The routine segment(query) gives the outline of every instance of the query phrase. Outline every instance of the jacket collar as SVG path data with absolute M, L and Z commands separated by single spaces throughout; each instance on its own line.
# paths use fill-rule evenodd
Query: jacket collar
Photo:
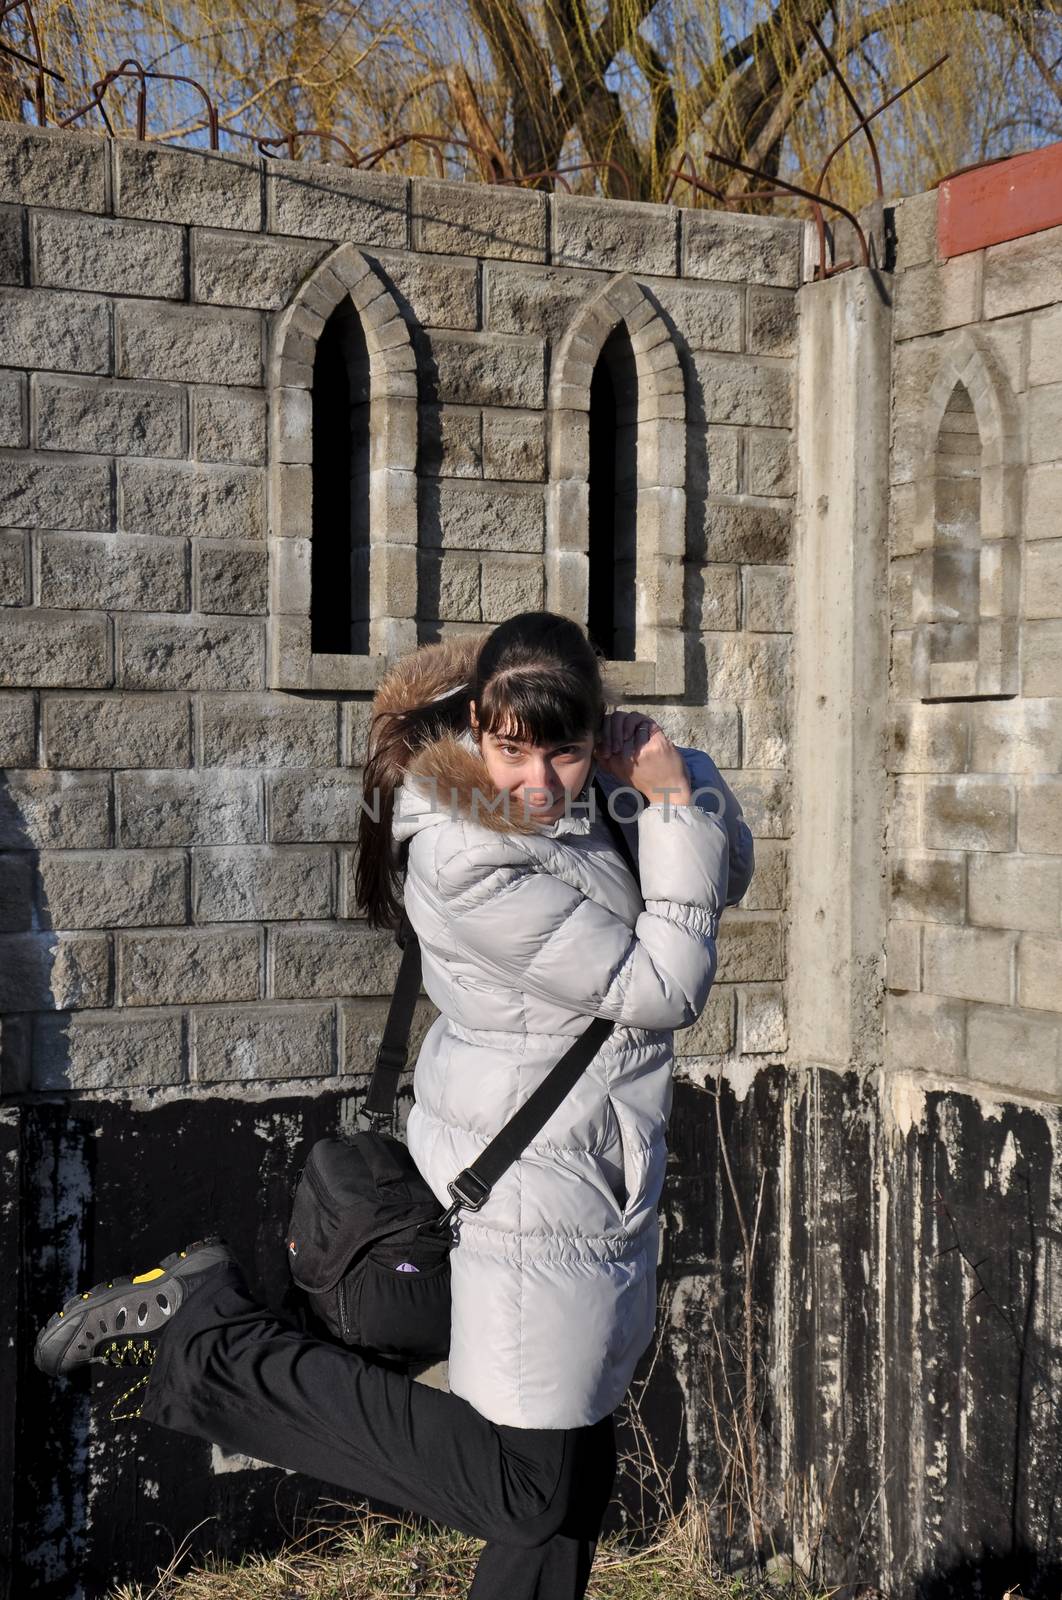
M 398 843 L 425 827 L 460 818 L 476 822 L 492 832 L 552 837 L 590 833 L 590 814 L 575 804 L 586 800 L 597 765 L 593 762 L 585 785 L 567 813 L 547 823 L 525 815 L 523 805 L 515 801 L 505 805 L 489 774 L 470 730 L 455 734 L 444 734 L 420 747 L 409 760 L 395 792 L 392 834 Z M 488 635 L 461 636 L 422 646 L 397 662 L 380 683 L 372 703 L 372 714 L 405 711 L 443 697 L 470 682 L 480 647 Z M 604 774 L 597 776 L 604 789 L 611 787 Z

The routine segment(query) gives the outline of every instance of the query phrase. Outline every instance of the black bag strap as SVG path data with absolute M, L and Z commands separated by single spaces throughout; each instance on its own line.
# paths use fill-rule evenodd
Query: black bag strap
M 477 1159 L 447 1186 L 454 1202 L 442 1217 L 428 1226 L 441 1229 L 447 1227 L 460 1208 L 479 1210 L 504 1172 L 516 1161 L 562 1103 L 616 1024 L 607 1018 L 594 1018 L 557 1062 L 540 1085 L 497 1134 Z M 372 1116 L 393 1117 L 398 1083 L 408 1055 L 408 1039 L 421 978 L 420 949 L 416 935 L 404 911 L 395 937 L 404 954 L 364 1108 Z M 594 779 L 595 808 L 600 810 L 615 844 L 637 880 L 637 865 L 621 826 L 609 812 L 604 792 Z

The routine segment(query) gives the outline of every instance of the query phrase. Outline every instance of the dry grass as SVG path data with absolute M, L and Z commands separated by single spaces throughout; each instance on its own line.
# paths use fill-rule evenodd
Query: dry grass
M 181 1551 L 153 1585 L 119 1586 L 109 1600 L 391 1600 L 415 1596 L 419 1600 L 457 1600 L 467 1594 L 482 1544 L 473 1538 L 440 1530 L 433 1531 L 350 1507 L 350 1519 L 332 1527 L 312 1527 L 277 1556 L 246 1557 L 235 1565 L 208 1558 L 204 1564 L 179 1574 Z M 823 1590 L 809 1588 L 800 1577 L 758 1581 L 712 1575 L 705 1554 L 703 1516 L 695 1504 L 668 1522 L 654 1542 L 634 1551 L 612 1537 L 600 1544 L 587 1597 L 591 1600 L 779 1600 L 827 1600 Z

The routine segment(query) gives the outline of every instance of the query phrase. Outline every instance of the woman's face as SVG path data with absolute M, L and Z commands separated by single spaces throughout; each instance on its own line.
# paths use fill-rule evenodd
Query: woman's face
M 564 814 L 566 796 L 578 794 L 589 777 L 596 739 L 590 732 L 579 740 L 548 746 L 532 746 L 500 734 L 483 732 L 479 739 L 479 748 L 490 778 L 498 792 L 508 792 L 513 800 L 527 809 L 528 815 L 543 821 L 552 821 Z M 470 715 L 473 732 L 479 729 L 471 701 Z

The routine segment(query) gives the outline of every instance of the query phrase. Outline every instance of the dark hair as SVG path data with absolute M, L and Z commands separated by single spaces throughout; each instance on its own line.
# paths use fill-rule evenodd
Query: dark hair
M 363 794 L 373 802 L 361 807 L 358 832 L 359 854 L 355 877 L 355 900 L 372 927 L 397 927 L 401 912 L 402 866 L 391 841 L 394 795 L 416 750 L 442 736 L 470 730 L 469 702 L 474 703 L 479 729 L 540 745 L 580 739 L 600 728 L 609 699 L 602 673 L 603 655 L 576 622 L 550 611 L 527 611 L 510 618 L 484 637 L 467 680 L 442 698 L 401 710 L 378 711 L 373 717 L 363 775 Z

